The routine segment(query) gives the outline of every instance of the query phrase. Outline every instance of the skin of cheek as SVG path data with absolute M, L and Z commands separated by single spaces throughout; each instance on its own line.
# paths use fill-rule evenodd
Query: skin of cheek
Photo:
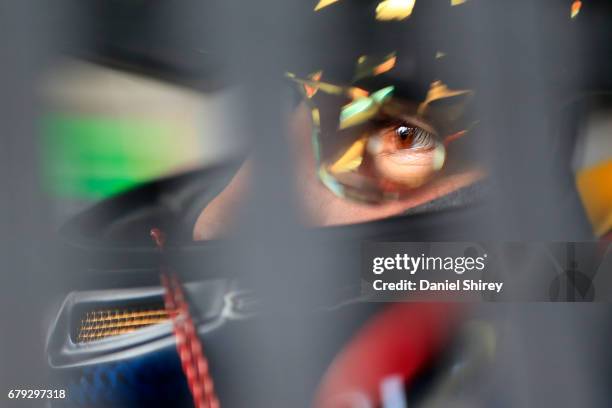
M 411 174 L 406 174 L 405 170 L 407 161 L 399 162 L 393 158 L 394 155 L 381 155 L 373 159 L 374 165 L 379 174 L 390 180 L 406 187 L 415 188 L 421 186 L 435 174 L 433 167 L 433 154 L 429 152 L 422 153 L 412 153 L 413 158 L 410 160 Z
M 194 240 L 203 240 L 217 238 L 226 234 L 231 226 L 229 220 L 234 219 L 233 215 L 237 213 L 239 207 L 245 194 L 248 194 L 248 190 L 250 171 L 250 162 L 247 160 L 241 167 L 224 190 L 209 203 L 200 214 L 194 227 L 193 236 Z
M 327 226 L 349 224 L 370 221 L 398 214 L 410 208 L 420 205 L 472 183 L 483 176 L 479 170 L 445 177 L 434 181 L 423 188 L 416 189 L 410 197 L 402 200 L 376 205 L 370 205 L 354 202 L 337 197 L 322 184 L 317 177 L 314 156 L 312 151 L 310 114 L 306 106 L 302 104 L 297 109 L 290 122 L 288 134 L 292 137 L 291 150 L 295 164 L 295 184 L 303 211 L 303 223 L 308 226 Z M 194 239 L 199 240 L 219 238 L 228 233 L 232 227 L 230 222 L 248 189 L 250 174 L 250 161 L 247 160 L 228 185 L 202 212 L 196 222 L 193 233 Z

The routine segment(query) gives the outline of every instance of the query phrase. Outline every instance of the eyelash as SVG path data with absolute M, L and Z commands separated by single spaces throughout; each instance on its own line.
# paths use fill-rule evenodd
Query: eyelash
M 433 138 L 433 135 L 429 132 L 419 127 L 413 126 L 404 125 L 400 125 L 395 128 L 395 134 L 401 139 L 400 146 L 404 142 L 406 142 L 408 138 L 411 138 L 409 148 L 424 148 L 430 146 Z
M 407 149 L 412 149 L 421 150 L 430 148 L 435 145 L 435 135 L 421 127 L 403 122 L 401 123 L 396 123 L 390 126 L 387 123 L 387 129 L 384 133 L 393 138 L 393 142 L 396 149 L 402 150 Z
M 415 132 L 413 141 L 417 148 L 422 147 L 426 147 L 436 140 L 437 137 L 433 131 L 428 130 L 423 126 L 416 124 L 410 120 L 400 119 L 382 114 L 380 116 L 370 120 L 370 132 L 373 133 L 388 134 L 392 131 L 394 135 L 401 139 L 401 137 L 398 132 L 402 128 Z

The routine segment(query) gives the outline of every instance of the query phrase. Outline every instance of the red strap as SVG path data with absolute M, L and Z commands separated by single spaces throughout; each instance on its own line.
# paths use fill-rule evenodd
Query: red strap
M 176 345 L 183 371 L 187 380 L 189 389 L 193 399 L 195 408 L 219 408 L 220 404 L 214 390 L 214 383 L 209 370 L 209 364 L 204 352 L 203 347 L 192 319 L 182 286 L 177 276 L 168 272 L 166 267 L 162 264 L 160 277 L 164 292 L 164 301 L 165 307 L 173 323 L 173 329 L 176 340 Z M 163 250 L 164 239 L 162 233 L 157 229 L 152 229 L 151 234 L 159 249 Z

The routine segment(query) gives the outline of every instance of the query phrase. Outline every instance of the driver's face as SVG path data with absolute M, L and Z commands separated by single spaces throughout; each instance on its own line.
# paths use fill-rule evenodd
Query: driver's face
M 472 183 L 481 177 L 482 173 L 477 170 L 468 170 L 458 173 L 441 177 L 413 190 L 409 195 L 398 200 L 374 205 L 361 203 L 336 196 L 321 183 L 316 173 L 317 169 L 311 142 L 311 122 L 308 109 L 303 103 L 294 112 L 290 121 L 291 148 L 295 165 L 294 173 L 296 189 L 301 207 L 302 221 L 306 226 L 326 226 L 359 223 L 389 217 L 443 196 Z M 232 229 L 230 220 L 237 219 L 233 215 L 243 201 L 244 194 L 248 193 L 250 181 L 250 162 L 248 159 L 242 166 L 227 187 L 203 209 L 194 227 L 193 238 L 199 240 L 218 238 Z

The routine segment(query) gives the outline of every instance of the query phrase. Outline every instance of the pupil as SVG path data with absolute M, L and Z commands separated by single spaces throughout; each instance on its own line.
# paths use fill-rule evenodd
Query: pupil
M 410 135 L 410 129 L 406 126 L 401 126 L 396 129 L 396 130 L 397 135 L 402 139 L 400 140 L 405 141 Z

